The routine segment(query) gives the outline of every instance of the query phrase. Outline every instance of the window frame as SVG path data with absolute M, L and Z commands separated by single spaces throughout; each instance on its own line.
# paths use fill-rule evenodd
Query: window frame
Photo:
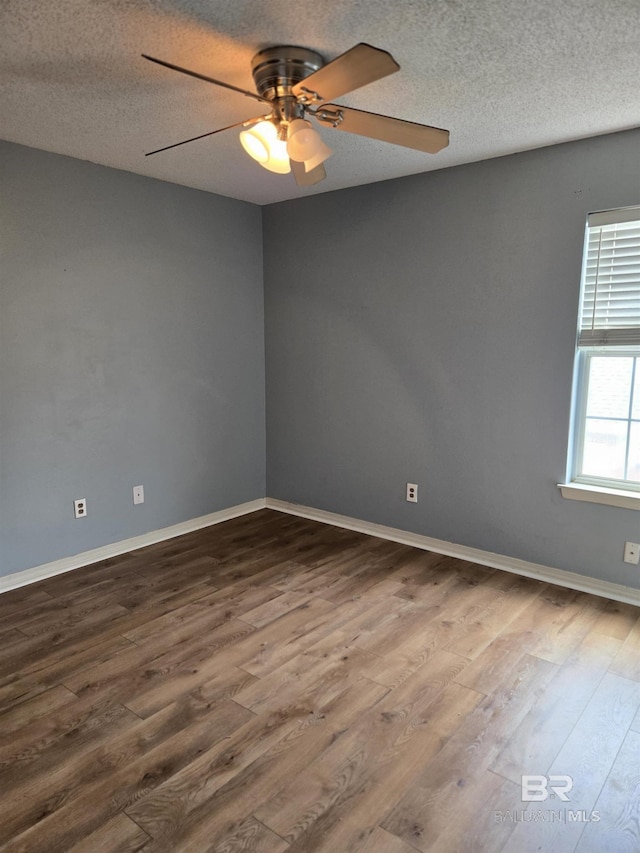
M 593 357 L 622 358 L 640 359 L 640 346 L 628 347 L 586 347 L 578 347 L 577 357 L 574 426 L 572 433 L 571 464 L 570 481 L 573 483 L 637 493 L 640 499 L 640 480 L 616 479 L 582 473 L 587 416 L 588 391 L 590 374 L 590 362 Z M 631 423 L 638 421 L 631 417 L 634 398 L 634 386 L 635 376 L 638 366 L 635 362 L 632 374 L 628 418 L 611 418 L 626 423 L 629 430 Z M 628 463 L 628 447 L 625 456 L 625 469 Z
M 621 480 L 582 474 L 587 416 L 587 407 L 590 359 L 595 356 L 640 358 L 640 345 L 637 334 L 634 341 L 605 343 L 589 342 L 580 342 L 586 286 L 590 233 L 590 227 L 636 221 L 640 221 L 640 205 L 588 214 L 584 235 L 580 285 L 580 297 L 577 320 L 577 332 L 571 402 L 571 411 L 566 482 L 557 484 L 563 497 L 571 499 L 640 510 L 640 481 L 630 480 Z M 631 418 L 634 388 L 632 384 L 627 425 L 636 420 Z M 640 329 L 640 310 L 639 306 L 636 328 Z M 626 470 L 628 453 L 624 464 Z M 639 370 L 636 362 L 635 371 Z M 597 294 L 597 285 L 594 298 Z

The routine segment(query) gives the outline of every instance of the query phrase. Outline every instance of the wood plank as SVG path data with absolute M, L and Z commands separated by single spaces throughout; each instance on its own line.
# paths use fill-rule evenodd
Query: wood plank
M 257 629 L 235 645 L 229 652 L 227 656 L 227 661 L 243 668 L 246 662 L 252 660 L 272 646 L 278 646 L 286 643 L 294 638 L 304 637 L 313 625 L 331 623 L 332 606 L 330 602 L 320 599 L 311 599 L 306 605 L 298 607 L 286 613 L 277 620 Z M 324 637 L 330 632 L 331 628 L 323 628 L 320 634 Z M 299 653 L 300 649 L 295 649 L 294 654 Z M 292 658 L 292 654 L 288 654 L 287 659 Z
M 312 521 L 264 510 L 62 575 L 0 597 L 0 785 L 3 791 L 0 830 L 2 853 L 66 850 L 229 851 L 374 853 L 528 851 L 606 850 L 637 846 L 635 755 L 640 735 L 639 614 L 636 608 Z M 521 801 L 522 773 L 567 773 L 580 777 L 567 805 L 603 808 L 611 819 L 548 828 L 523 824 L 530 807 Z
M 115 590 L 108 596 L 131 612 L 147 611 L 151 610 L 165 612 L 169 611 L 189 603 L 195 602 L 215 591 L 217 587 L 213 583 L 196 578 L 170 578 L 151 586 L 143 581 L 137 581 L 120 590 Z
M 638 618 L 628 635 L 618 654 L 612 664 L 611 671 L 621 676 L 640 682 L 640 618 Z
M 483 582 L 487 586 L 507 592 L 520 592 L 531 595 L 532 599 L 536 597 L 547 589 L 548 584 L 542 581 L 520 575 L 507 570 L 498 569 Z
M 217 590 L 184 605 L 177 606 L 175 609 L 151 614 L 145 619 L 143 614 L 138 614 L 140 619 L 129 627 L 123 626 L 123 635 L 136 644 L 166 642 L 166 638 L 169 633 L 174 643 L 182 639 L 186 639 L 203 634 L 231 619 L 240 617 L 243 613 L 277 596 L 279 591 L 268 586 L 249 589 L 244 585 L 239 584 Z
M 247 622 L 251 625 L 258 628 L 274 621 L 286 613 L 302 605 L 306 605 L 308 598 L 305 594 L 294 591 L 287 591 L 252 609 L 242 614 L 243 621 Z
M 336 767 L 348 762 L 348 754 L 360 755 L 365 742 L 371 741 L 366 751 L 372 753 L 374 763 L 380 760 L 380 755 L 389 750 L 388 761 L 395 761 L 393 745 L 408 743 L 415 729 L 419 730 L 429 724 L 431 735 L 438 733 L 433 710 L 434 702 L 454 679 L 464 665 L 460 658 L 443 650 L 437 650 L 427 665 L 399 688 L 392 691 L 367 714 L 318 761 L 313 774 L 318 779 L 313 788 L 320 789 L 324 783 L 338 778 Z M 308 795 L 301 786 L 309 784 L 309 773 L 305 772 L 299 779 L 293 779 L 282 792 L 256 813 L 267 823 L 286 837 L 291 824 L 303 810 L 302 800 L 308 800 Z M 457 697 L 461 704 L 447 725 L 452 728 L 459 721 L 468 700 L 472 705 L 481 699 L 480 695 L 472 691 L 454 691 L 450 691 L 451 702 Z
M 420 589 L 420 594 L 414 589 L 409 597 L 398 592 L 397 597 L 410 601 L 414 604 L 426 606 L 429 611 L 436 607 L 435 616 L 441 637 L 441 643 L 444 644 L 461 635 L 495 599 L 497 591 L 480 584 L 462 579 L 455 579 L 453 582 L 439 585 L 431 585 Z
M 211 763 L 203 760 L 200 768 L 201 778 L 197 777 L 198 768 L 192 767 L 175 776 L 129 809 L 130 813 L 155 839 L 164 842 L 159 848 L 170 850 L 177 845 L 189 849 L 203 849 L 215 839 L 231 831 L 238 820 L 253 812 L 258 804 L 272 797 L 317 756 L 339 739 L 351 724 L 381 700 L 388 691 L 366 680 L 361 680 L 327 705 L 314 709 L 314 713 L 259 755 L 254 752 L 245 757 L 238 754 L 238 743 L 233 743 L 235 772 L 224 764 L 212 769 Z
M 512 588 L 509 592 L 482 585 L 484 590 L 494 589 L 494 597 L 484 608 L 473 617 L 469 625 L 452 637 L 443 647 L 450 651 L 470 659 L 476 658 L 500 634 L 507 628 L 517 622 L 521 613 L 541 591 L 542 586 L 533 591 L 524 591 L 520 588 Z
M 0 754 L 5 743 L 9 740 L 13 742 L 15 732 L 26 727 L 31 723 L 44 716 L 52 714 L 62 707 L 75 701 L 77 697 L 70 691 L 62 685 L 58 685 L 49 690 L 38 694 L 32 698 L 0 713 Z
M 560 750 L 573 729 L 608 669 L 622 642 L 609 636 L 596 637 L 589 634 L 554 677 L 549 686 L 506 743 L 490 767 L 493 771 L 519 785 L 523 774 L 547 774 L 553 760 Z
M 445 576 L 448 572 L 454 580 L 455 573 L 455 561 L 450 557 L 430 551 L 407 548 L 404 552 L 400 553 L 394 562 L 390 576 L 406 585 L 424 585 L 432 583 L 443 575 L 443 566 Z
M 603 609 L 600 616 L 595 622 L 591 630 L 596 633 L 600 633 L 614 637 L 623 641 L 626 640 L 630 632 L 640 617 L 640 611 L 638 606 L 614 601 L 605 601 Z
M 191 811 L 253 763 L 258 760 L 285 738 L 291 738 L 296 742 L 308 726 L 314 726 L 316 716 L 311 705 L 304 703 L 299 703 L 272 713 L 256 716 L 238 728 L 229 738 L 218 742 L 173 774 L 168 784 L 153 787 L 157 789 L 131 799 L 125 806 L 126 812 L 130 816 L 155 838 L 166 839 L 169 847 L 175 844 L 175 832 L 190 828 L 185 825 Z
M 298 617 L 293 625 L 289 619 L 280 619 L 268 637 L 263 631 L 256 637 L 252 637 L 243 645 L 250 646 L 245 653 L 238 656 L 237 663 L 244 669 L 259 677 L 274 671 L 307 649 L 326 640 L 327 636 L 336 630 L 341 629 L 350 635 L 353 641 L 357 646 L 362 622 L 388 613 L 389 604 L 385 601 L 371 600 L 372 589 L 365 596 L 334 606 L 322 599 L 312 599 L 306 611 L 309 617 L 301 621 Z M 298 611 L 294 611 L 291 616 L 300 615 Z
M 3 628 L 19 624 L 22 633 L 31 636 L 53 630 L 57 627 L 81 622 L 86 615 L 105 607 L 105 603 L 118 606 L 118 601 L 110 601 L 105 595 L 105 587 L 127 588 L 125 583 L 135 583 L 136 576 L 130 572 L 115 580 L 103 581 L 97 585 L 85 586 L 67 595 L 48 596 L 43 600 L 30 606 L 28 610 L 18 609 L 12 614 L 8 614 L 0 596 L 0 612 Z
M 3 804 L 6 810 L 0 823 L 0 841 L 10 837 L 2 851 L 66 850 L 169 777 L 193 761 L 214 743 L 223 742 L 236 729 L 242 727 L 252 715 L 231 701 L 225 701 L 203 712 L 192 704 L 168 708 L 148 720 L 139 722 L 101 748 L 66 763 L 52 772 L 44 773 L 34 781 L 16 785 L 5 794 Z
M 431 617 L 431 607 L 428 612 L 431 624 L 435 628 L 434 641 L 441 647 L 465 657 L 476 656 L 493 638 L 482 626 L 480 620 L 499 593 L 483 585 L 471 585 L 464 581 L 458 582 L 447 588 L 445 599 L 436 605 L 437 609 L 435 614 Z
M 353 853 L 415 853 L 415 848 L 410 846 L 400 839 L 387 832 L 378 826 L 374 828 L 362 847 L 358 848 Z
M 317 590 L 316 594 L 336 603 L 344 602 L 351 599 L 355 596 L 365 594 L 374 587 L 379 591 L 381 587 L 390 594 L 400 591 L 404 585 L 400 582 L 388 577 L 390 566 L 394 563 L 388 554 L 372 553 L 366 556 L 354 554 L 351 558 L 351 563 L 356 562 L 351 567 L 339 566 L 332 582 L 325 585 L 323 589 Z M 330 565 L 335 566 L 335 560 Z
M 560 751 L 549 768 L 549 774 L 570 775 L 573 783 L 566 808 L 590 815 L 627 734 L 630 725 L 640 706 L 640 684 L 607 672 Z M 566 824 L 562 822 L 530 822 L 517 824 L 504 848 L 504 853 L 528 853 L 532 851 L 574 850 L 586 825 L 582 822 L 569 820 Z M 530 803 L 526 811 L 540 810 L 540 803 Z
M 449 853 L 453 850 L 463 850 L 467 853 L 487 853 L 487 851 L 501 851 L 512 832 L 514 827 L 513 816 L 519 816 L 522 810 L 522 792 L 520 784 L 517 785 L 487 770 L 470 780 L 458 805 L 460 809 L 455 818 L 446 823 L 430 849 L 435 853 Z
M 4 619 L 12 615 L 16 612 L 23 611 L 29 612 L 33 606 L 44 601 L 51 601 L 54 596 L 44 588 L 41 583 L 35 583 L 11 590 L 3 591 L 0 595 L 0 618 L 4 623 Z
M 269 584 L 269 578 L 279 576 L 282 564 L 282 558 L 276 549 L 267 551 L 258 545 L 233 557 L 223 560 L 218 560 L 215 576 L 211 582 L 217 586 L 221 587 L 246 581 L 252 584 L 265 582 Z
M 554 586 L 549 586 L 520 613 L 518 621 L 507 626 L 500 634 L 507 642 L 513 640 L 517 643 L 522 636 L 526 634 L 527 652 L 554 663 L 563 664 L 599 618 L 605 607 L 605 600 L 579 592 Z
M 487 853 L 487 851 L 501 851 L 513 831 L 514 824 L 507 818 L 522 809 L 521 794 L 521 786 L 504 779 L 488 770 L 464 781 L 463 796 L 458 798 L 455 812 L 448 820 L 442 821 L 439 834 L 431 840 L 428 848 L 431 853 L 448 853 L 459 850 L 468 853 Z M 422 828 L 418 822 L 412 829 L 419 848 L 423 833 Z
M 362 841 L 378 824 L 381 818 L 397 801 L 427 760 L 435 754 L 477 702 L 480 695 L 454 684 L 412 707 L 413 713 L 406 717 L 391 697 L 379 704 L 388 704 L 389 710 L 372 715 L 366 727 L 359 725 L 340 742 L 330 748 L 300 777 L 294 780 L 272 803 L 258 809 L 257 816 L 289 842 L 291 853 L 311 853 L 318 850 L 337 850 L 347 853 L 358 849 Z
M 221 836 L 216 841 L 216 853 L 240 853 L 245 850 L 249 853 L 283 853 L 289 848 L 287 843 L 252 816 L 251 816 L 234 824 Z
M 428 643 L 439 639 L 444 640 L 445 635 L 441 621 L 447 596 L 446 587 L 440 586 L 437 595 L 429 606 L 420 606 L 403 599 L 397 599 L 385 614 L 384 618 L 372 624 L 367 631 L 361 631 L 357 643 L 362 648 L 386 659 L 396 654 L 405 657 L 409 657 Z
M 108 579 L 114 581 L 129 579 L 137 561 L 133 554 L 123 554 L 61 574 L 42 583 L 42 588 L 55 597 L 61 597 L 95 585 L 99 581 Z
M 634 853 L 640 849 L 640 773 L 639 769 L 640 745 L 640 734 L 630 731 L 624 741 L 608 776 L 604 787 L 594 806 L 599 821 L 586 823 L 578 842 L 580 853 Z
M 215 584 L 218 573 L 222 565 L 221 561 L 207 553 L 200 543 L 190 547 L 185 541 L 173 540 L 170 551 L 149 560 L 149 555 L 138 554 L 135 563 L 131 563 L 131 569 L 137 578 L 142 579 L 153 585 L 157 583 L 170 583 L 177 580 L 182 576 L 186 579 L 205 581 Z
M 71 587 L 63 594 L 57 595 L 51 599 L 59 606 L 68 606 L 77 605 L 99 599 L 107 603 L 120 603 L 109 598 L 111 592 L 126 589 L 129 584 L 133 584 L 141 580 L 139 575 L 129 569 L 115 577 L 105 577 L 104 579 L 75 588 Z M 82 571 L 78 569 L 73 571 Z
M 28 637 L 35 637 L 44 638 L 48 641 L 53 637 L 55 641 L 60 634 L 78 626 L 85 626 L 89 624 L 98 624 L 103 621 L 109 620 L 119 615 L 126 615 L 127 609 L 120 604 L 95 600 L 75 605 L 68 605 L 56 599 L 59 608 L 54 609 L 47 606 L 37 617 L 32 614 L 21 624 L 21 631 Z
M 77 843 L 70 849 L 69 853 L 136 853 L 144 848 L 150 840 L 147 834 L 125 814 L 121 812 L 115 815 L 112 819 Z
M 85 616 L 80 624 L 65 627 L 58 631 L 54 627 L 50 632 L 32 636 L 25 636 L 24 640 L 5 650 L 0 650 L 0 676 L 19 670 L 29 671 L 44 658 L 48 658 L 55 649 L 61 654 L 66 654 L 70 647 L 82 643 L 89 645 L 93 642 L 98 642 L 95 637 L 103 637 L 102 631 L 105 627 L 112 636 L 114 632 L 113 627 L 114 621 L 123 616 L 129 616 L 128 610 L 119 605 L 109 605 L 101 609 L 98 609 Z
M 367 548 L 386 548 L 399 547 L 394 543 L 384 542 L 380 544 L 371 540 L 363 542 L 362 534 L 334 528 L 329 531 L 323 525 L 319 524 L 305 537 L 296 536 L 294 542 L 285 552 L 288 558 L 308 566 L 319 566 L 330 559 L 339 558 L 341 553 L 353 546 L 363 545 L 366 553 Z
M 151 687 L 125 699 L 123 704 L 145 720 L 173 702 L 188 694 L 199 696 L 207 695 L 209 702 L 231 699 L 242 689 L 255 681 L 255 677 L 233 666 L 223 667 L 217 655 L 209 655 L 200 663 L 188 658 L 185 667 L 174 671 L 170 679 L 164 678 L 160 684 Z
M 87 696 L 134 704 L 150 713 L 158 709 L 158 696 L 166 695 L 171 700 L 181 693 L 182 684 L 188 691 L 211 678 L 221 667 L 216 659 L 214 654 L 256 630 L 251 626 L 238 620 L 231 620 L 210 631 L 206 637 L 182 641 L 160 654 L 149 646 L 138 647 L 114 662 L 107 662 L 91 669 L 86 669 L 64 680 L 65 686 L 81 697 Z
M 242 689 L 235 697 L 235 701 L 257 714 L 275 710 L 282 706 L 297 700 L 314 704 L 324 704 L 346 689 L 351 679 L 357 678 L 361 669 L 371 662 L 372 656 L 356 647 L 347 640 L 344 632 L 339 630 L 328 636 L 323 643 L 319 643 L 284 664 L 276 670 Z
M 490 643 L 476 659 L 470 662 L 457 679 L 458 683 L 489 696 L 499 689 L 506 679 L 511 678 L 513 672 L 520 662 L 526 660 L 530 646 L 535 646 L 536 641 L 531 642 L 527 631 L 519 634 L 514 631 L 507 637 L 499 635 L 495 640 Z
M 140 722 L 135 714 L 121 705 L 106 701 L 98 702 L 90 698 L 79 699 L 59 710 L 57 714 L 36 720 L 29 726 L 14 734 L 13 738 L 5 738 L 0 749 L 0 784 L 7 789 L 14 785 L 25 784 L 29 780 L 46 772 L 51 773 L 55 769 L 65 764 L 69 757 L 69 749 L 73 744 L 73 756 L 76 761 L 119 733 L 128 731 L 131 726 Z
M 24 640 L 26 635 L 17 628 L 12 628 L 0 631 L 0 648 L 6 648 L 20 641 Z
M 449 826 L 464 815 L 473 815 L 468 803 L 477 803 L 481 786 L 478 781 L 487 771 L 499 751 L 501 741 L 511 735 L 556 673 L 557 666 L 529 655 L 513 666 L 510 676 L 493 695 L 484 698 L 467 717 L 436 757 L 423 767 L 420 777 L 405 794 L 391 814 L 380 824 L 388 831 L 400 837 L 420 850 L 429 851 L 437 844 L 439 837 L 449 832 Z
M 433 555 L 439 558 L 431 566 L 429 572 L 423 571 L 422 576 L 412 578 L 405 582 L 406 592 L 401 596 L 410 600 L 421 598 L 420 592 L 425 588 L 433 590 L 443 585 L 449 588 L 455 588 L 458 593 L 481 585 L 488 588 L 487 581 L 494 575 L 496 570 L 454 558 L 440 555 Z
M 108 659 L 112 659 L 131 649 L 133 644 L 125 638 L 117 635 L 94 645 L 80 643 L 67 648 L 65 654 L 59 649 L 38 659 L 23 670 L 17 670 L 0 680 L 0 707 L 5 710 L 11 708 L 57 684 L 67 675 L 77 672 L 91 664 L 97 665 Z

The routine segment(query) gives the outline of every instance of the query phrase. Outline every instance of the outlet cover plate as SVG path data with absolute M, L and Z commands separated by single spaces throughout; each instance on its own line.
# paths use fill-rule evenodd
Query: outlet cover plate
M 406 501 L 411 502 L 418 503 L 418 484 L 408 483 L 406 485 Z

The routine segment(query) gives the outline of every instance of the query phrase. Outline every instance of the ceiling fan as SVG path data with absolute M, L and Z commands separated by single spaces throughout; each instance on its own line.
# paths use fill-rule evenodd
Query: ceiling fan
M 237 127 L 244 127 L 239 139 L 247 153 L 269 171 L 284 174 L 292 171 L 298 186 L 310 186 L 326 178 L 324 163 L 332 152 L 307 117 L 311 117 L 324 126 L 376 139 L 429 153 L 435 153 L 448 145 L 449 135 L 447 130 L 329 103 L 345 94 L 399 70 L 400 66 L 388 52 L 361 42 L 326 65 L 320 54 L 312 50 L 294 46 L 271 47 L 257 53 L 252 59 L 252 73 L 256 87 L 255 93 L 145 54 L 144 58 L 161 66 L 234 91 L 265 104 L 269 109 L 265 114 L 148 152 L 148 156 Z

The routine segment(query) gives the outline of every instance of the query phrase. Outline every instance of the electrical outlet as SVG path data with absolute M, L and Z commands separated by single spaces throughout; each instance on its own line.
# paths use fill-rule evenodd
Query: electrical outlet
M 140 504 L 144 503 L 144 489 L 143 485 L 133 486 L 133 501 L 134 505 L 136 504 Z
M 74 501 L 74 513 L 76 519 L 86 517 L 87 513 L 87 504 L 86 499 L 78 499 Z
M 638 543 L 626 542 L 624 552 L 624 562 L 638 565 L 640 562 L 640 544 Z
M 418 503 L 418 484 L 406 483 L 406 501 L 411 502 Z

